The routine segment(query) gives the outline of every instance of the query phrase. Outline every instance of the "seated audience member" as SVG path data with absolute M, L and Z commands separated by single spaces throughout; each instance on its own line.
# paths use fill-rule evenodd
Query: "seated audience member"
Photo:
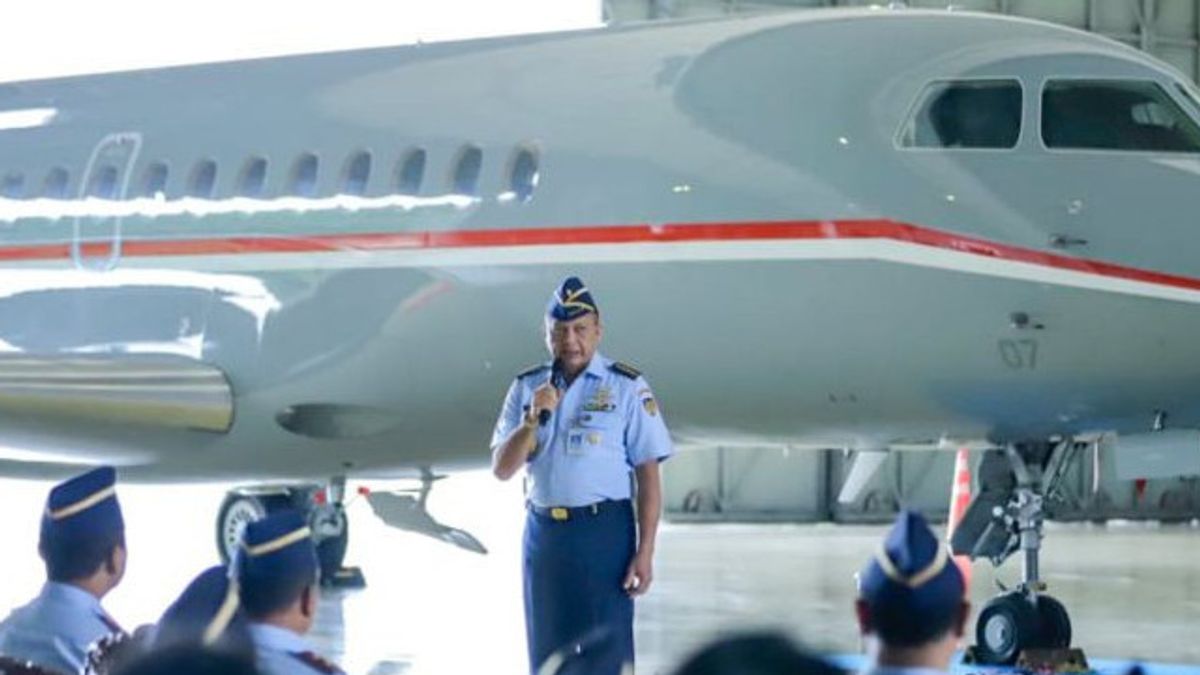
M 248 524 L 235 563 L 242 607 L 247 617 L 258 668 L 268 675 L 281 675 L 322 673 L 329 674 L 342 672 L 338 667 L 316 655 L 303 636 L 309 632 L 316 616 L 319 588 L 317 553 L 310 530 L 303 516 L 298 511 L 285 511 Z
M 869 660 L 865 672 L 871 675 L 916 675 L 948 672 L 950 661 L 964 632 L 970 609 L 961 572 L 951 558 L 947 546 L 939 541 L 920 514 L 904 510 L 899 515 L 880 549 L 861 572 L 856 610 L 860 631 L 867 640 Z
M 181 644 L 200 645 L 253 658 L 254 649 L 249 636 L 248 626 L 241 608 L 237 585 L 231 582 L 229 568 L 222 565 L 208 568 L 195 578 L 164 613 L 156 626 L 153 644 L 156 649 Z
M 228 652 L 210 649 L 196 644 L 177 644 L 160 649 L 155 649 L 141 656 L 114 674 L 117 675 L 259 675 L 260 671 L 255 666 L 251 659 Z
M 769 632 L 753 632 L 714 641 L 691 656 L 675 671 L 675 675 L 845 675 L 844 671 L 815 656 L 804 653 L 792 641 L 780 634 Z
M 55 486 L 50 492 L 42 518 L 38 551 L 45 564 L 47 580 L 39 595 L 28 604 L 15 610 L 0 626 L 0 654 L 18 662 L 29 662 L 50 670 L 69 674 L 82 672 L 86 668 L 88 649 L 106 637 L 122 633 L 121 628 L 102 608 L 100 600 L 121 582 L 126 566 L 126 554 L 123 518 L 116 494 L 114 468 L 101 467 Z

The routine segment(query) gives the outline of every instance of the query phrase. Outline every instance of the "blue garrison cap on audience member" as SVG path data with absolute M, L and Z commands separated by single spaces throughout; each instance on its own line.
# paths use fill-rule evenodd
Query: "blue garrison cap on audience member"
M 44 544 L 51 543 L 62 546 L 92 542 L 106 542 L 116 540 L 124 531 L 124 521 L 116 493 L 116 473 L 112 467 L 105 466 L 93 470 L 59 484 L 50 491 L 41 524 L 41 536 Z
M 263 519 L 247 524 L 243 537 L 243 545 L 239 552 L 237 578 L 242 585 L 263 584 L 293 585 L 298 582 L 316 581 L 318 566 L 315 546 L 310 529 L 304 517 L 299 511 L 289 510 L 270 515 Z
M 598 314 L 598 309 L 589 291 L 582 281 L 577 277 L 572 276 L 565 279 L 553 293 L 547 307 L 547 314 L 549 318 L 558 321 L 570 321 L 580 317 L 590 312 Z
M 208 646 L 229 641 L 226 634 L 245 630 L 239 610 L 237 585 L 231 582 L 228 567 L 219 565 L 207 569 L 195 578 L 164 613 L 158 622 L 155 640 L 156 647 L 177 644 L 202 644 Z M 244 636 L 248 647 L 248 636 Z
M 964 597 L 964 581 L 958 567 L 951 559 L 946 546 L 939 541 L 921 515 L 912 511 L 901 511 L 881 547 L 860 574 L 860 597 L 873 607 L 901 611 L 917 623 L 924 618 L 935 620 L 957 611 Z

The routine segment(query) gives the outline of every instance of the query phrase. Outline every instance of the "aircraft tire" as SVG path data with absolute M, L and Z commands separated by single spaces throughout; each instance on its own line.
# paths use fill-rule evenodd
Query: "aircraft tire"
M 285 495 L 257 495 L 241 494 L 232 490 L 225 497 L 219 509 L 216 521 L 216 544 L 222 563 L 228 564 L 230 557 L 240 543 L 241 533 L 247 523 L 261 519 L 274 512 L 291 507 L 291 499 Z
M 1063 604 L 1052 597 L 1041 594 L 1038 598 L 1038 614 L 1041 626 L 1037 642 L 1039 647 L 1051 649 L 1065 649 L 1070 647 L 1072 635 L 1072 628 L 1068 613 Z
M 1040 623 L 1038 613 L 1021 594 L 1007 594 L 994 598 L 988 602 L 980 613 L 976 625 L 976 656 L 980 663 L 992 665 L 1013 665 L 1023 650 L 1035 644 L 1039 633 Z
M 342 520 L 340 535 L 323 539 L 317 545 L 317 551 L 322 583 L 327 584 L 333 583 L 337 573 L 342 567 L 349 541 L 349 521 L 347 516 L 338 509 Z

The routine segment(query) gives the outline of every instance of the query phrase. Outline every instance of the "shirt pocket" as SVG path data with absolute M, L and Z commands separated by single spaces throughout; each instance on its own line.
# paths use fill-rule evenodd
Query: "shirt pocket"
M 596 412 L 582 412 L 575 421 L 573 431 L 579 435 L 574 439 L 578 444 L 578 450 L 583 452 L 598 451 L 623 452 L 624 421 L 621 416 L 614 411 Z

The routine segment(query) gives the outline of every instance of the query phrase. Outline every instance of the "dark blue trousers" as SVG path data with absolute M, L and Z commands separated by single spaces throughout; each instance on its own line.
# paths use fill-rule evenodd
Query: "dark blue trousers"
M 626 500 L 622 502 L 610 502 L 598 513 L 574 514 L 565 522 L 528 510 L 524 538 L 524 592 L 527 638 L 531 672 L 535 672 L 549 655 L 601 630 L 608 635 L 607 643 L 597 654 L 581 656 L 601 661 L 590 663 L 586 671 L 598 675 L 619 674 L 622 662 L 632 663 L 634 658 L 633 625 L 633 601 L 622 588 L 622 582 L 635 552 L 636 534 L 632 504 Z

